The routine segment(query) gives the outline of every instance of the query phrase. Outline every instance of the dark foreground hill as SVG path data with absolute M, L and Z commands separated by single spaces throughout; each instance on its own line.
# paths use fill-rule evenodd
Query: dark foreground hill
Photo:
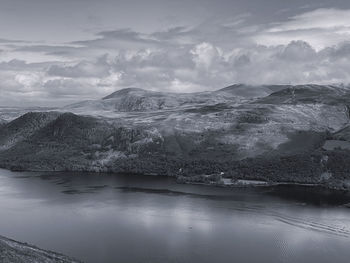
M 182 181 L 220 181 L 220 177 L 239 179 L 255 179 L 278 182 L 319 183 L 329 187 L 346 188 L 350 186 L 349 119 L 349 89 L 342 87 L 313 85 L 293 86 L 254 86 L 234 85 L 217 91 L 188 94 L 179 94 L 147 91 L 140 89 L 129 89 L 118 91 L 100 100 L 79 103 L 60 109 L 61 112 L 31 112 L 0 126 L 0 166 L 17 170 L 84 171 L 153 174 L 176 176 Z
M 6 238 L 0 236 L 0 263 L 36 263 L 40 262 L 51 263 L 76 263 L 81 262 L 57 253 L 49 251 L 46 251 L 30 245 L 22 243 Z

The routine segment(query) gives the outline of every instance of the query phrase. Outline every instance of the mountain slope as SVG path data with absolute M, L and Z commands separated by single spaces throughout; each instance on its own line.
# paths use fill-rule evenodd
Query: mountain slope
M 284 86 L 258 86 L 260 87 L 241 85 L 234 85 L 217 91 L 209 92 L 187 93 L 172 93 L 148 91 L 146 90 L 135 88 L 130 88 L 117 91 L 105 97 L 100 100 L 86 101 L 66 106 L 64 109 L 70 111 L 77 113 L 89 113 L 93 115 L 94 112 L 104 111 L 107 112 L 140 112 L 166 110 L 184 108 L 199 105 L 214 105 L 220 103 L 230 103 L 239 102 L 243 100 L 247 100 L 258 97 L 263 97 L 268 95 L 278 88 L 282 89 Z
M 0 129 L 0 166 L 14 169 L 49 170 L 79 170 L 192 176 L 199 174 L 223 173 L 234 178 L 250 178 L 279 181 L 319 182 L 325 172 L 334 171 L 332 183 L 347 178 L 346 172 L 348 168 L 340 169 L 333 165 L 337 158 L 347 160 L 348 156 L 346 149 L 339 153 L 334 147 L 328 147 L 332 140 L 348 140 L 347 129 L 349 122 L 348 90 L 342 87 L 313 85 L 297 86 L 252 86 L 234 85 L 217 91 L 189 94 L 179 94 L 132 89 L 120 90 L 100 100 L 80 103 L 61 109 L 63 112 L 30 113 L 8 123 Z M 327 163 L 323 158 L 331 160 Z M 75 113 L 64 112 L 70 110 Z
M 215 93 L 223 94 L 224 93 L 237 97 L 242 97 L 247 99 L 256 98 L 266 97 L 267 96 L 274 92 L 276 92 L 280 90 L 286 89 L 290 87 L 289 85 L 266 85 L 256 86 L 240 84 L 235 84 L 219 90 L 214 92 Z
M 0 126 L 0 149 L 7 149 L 14 145 L 18 142 L 27 138 L 39 129 L 43 127 L 58 116 L 57 112 L 44 113 L 40 112 L 29 112 L 16 119 L 13 121 Z
M 323 104 L 336 105 L 340 103 L 348 104 L 347 103 L 350 97 L 349 91 L 347 87 L 341 87 L 329 85 L 299 85 L 295 86 L 288 86 L 284 88 L 270 94 L 270 95 L 258 100 L 258 103 L 271 104 L 294 104 L 298 103 L 307 104 L 319 103 Z
M 4 126 L 4 125 L 8 122 L 2 119 L 0 119 L 0 127 Z

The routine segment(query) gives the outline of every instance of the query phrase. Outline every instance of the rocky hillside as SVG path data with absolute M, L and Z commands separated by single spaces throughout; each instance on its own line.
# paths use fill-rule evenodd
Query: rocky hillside
M 54 263 L 76 263 L 81 262 L 57 253 L 49 251 L 45 251 L 33 246 L 26 244 L 17 242 L 0 236 L 0 263 L 35 263 L 39 262 Z
M 11 169 L 38 170 L 78 170 L 158 174 L 181 176 L 222 173 L 232 178 L 252 178 L 276 181 L 323 182 L 327 172 L 328 182 L 347 183 L 347 159 L 349 155 L 347 147 L 332 147 L 332 145 L 345 145 L 348 137 L 350 91 L 344 87 L 311 85 L 295 86 L 255 86 L 235 85 L 217 91 L 188 94 L 179 94 L 147 91 L 140 89 L 127 89 L 118 91 L 100 100 L 84 102 L 64 107 L 58 112 L 30 112 L 0 127 L 0 165 Z M 338 157 L 342 160 L 343 168 L 336 168 L 335 163 Z

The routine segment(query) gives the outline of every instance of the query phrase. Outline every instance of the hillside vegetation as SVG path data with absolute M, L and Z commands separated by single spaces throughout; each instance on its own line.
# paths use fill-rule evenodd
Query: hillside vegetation
M 182 181 L 199 176 L 220 174 L 225 177 L 236 179 L 255 179 L 278 182 L 322 183 L 328 187 L 349 187 L 350 156 L 347 144 L 350 139 L 349 124 L 349 89 L 342 87 L 313 85 L 295 86 L 254 86 L 234 85 L 217 91 L 188 94 L 182 94 L 155 92 L 132 88 L 118 91 L 100 100 L 83 102 L 62 108 L 57 111 L 41 112 L 29 112 L 18 118 L 0 125 L 0 166 L 18 170 L 51 170 L 58 171 L 71 170 L 105 172 L 122 172 L 176 176 Z
M 30 245 L 22 243 L 0 236 L 0 263 L 36 263 L 40 262 L 51 263 L 76 263 L 81 262 L 76 260 L 60 254 L 50 251 L 46 251 Z

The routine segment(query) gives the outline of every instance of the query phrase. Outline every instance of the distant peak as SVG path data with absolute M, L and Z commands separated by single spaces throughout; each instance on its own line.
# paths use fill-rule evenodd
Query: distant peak
M 222 88 L 216 91 L 219 91 L 217 92 L 224 91 L 230 91 L 237 88 L 241 88 L 246 86 L 248 85 L 242 84 L 235 84 Z
M 116 98 L 116 97 L 128 95 L 129 93 L 138 92 L 146 93 L 148 91 L 140 88 L 129 87 L 131 88 L 127 88 L 116 91 L 109 95 L 101 99 L 103 99 L 103 100 L 107 99 Z

